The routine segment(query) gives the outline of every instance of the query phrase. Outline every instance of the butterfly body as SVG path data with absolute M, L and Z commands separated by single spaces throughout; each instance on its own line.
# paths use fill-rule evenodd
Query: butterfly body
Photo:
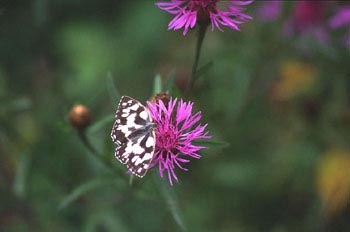
M 155 147 L 155 140 L 154 125 L 146 107 L 142 105 L 139 101 L 127 96 L 123 96 L 119 102 L 115 117 L 116 119 L 111 134 L 112 141 L 117 145 L 115 152 L 115 156 L 121 163 L 126 164 L 129 171 L 139 177 L 143 177 L 146 173 L 152 160 Z

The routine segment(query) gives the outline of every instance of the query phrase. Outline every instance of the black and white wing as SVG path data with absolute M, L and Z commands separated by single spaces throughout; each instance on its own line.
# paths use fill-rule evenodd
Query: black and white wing
M 134 174 L 142 178 L 145 175 L 152 160 L 155 147 L 155 133 L 154 133 L 152 120 L 145 106 L 144 106 L 138 101 L 127 96 L 123 96 L 120 101 L 115 116 L 116 120 L 111 133 L 111 137 L 114 143 L 116 143 L 117 147 L 115 151 L 115 156 L 121 163 L 126 164 L 128 169 Z

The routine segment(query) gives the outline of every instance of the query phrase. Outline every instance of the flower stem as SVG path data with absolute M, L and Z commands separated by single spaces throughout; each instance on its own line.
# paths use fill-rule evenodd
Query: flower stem
M 119 170 L 113 167 L 112 163 L 108 162 L 108 160 L 104 159 L 101 154 L 98 153 L 89 140 L 86 134 L 86 130 L 78 130 L 78 134 L 81 141 L 94 157 L 101 162 L 104 166 L 110 170 L 115 172 L 120 175 L 124 175 L 123 174 L 122 172 L 119 172 Z
M 197 78 L 196 72 L 197 73 L 198 64 L 200 56 L 202 46 L 203 42 L 206 32 L 208 25 L 208 23 L 203 23 L 199 25 L 199 32 L 197 40 L 195 56 L 195 59 L 192 68 L 191 76 L 190 76 L 184 96 L 187 97 L 192 89 Z

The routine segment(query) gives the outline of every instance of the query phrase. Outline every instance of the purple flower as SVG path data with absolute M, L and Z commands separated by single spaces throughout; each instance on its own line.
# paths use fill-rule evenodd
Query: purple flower
M 161 9 L 166 11 L 176 16 L 169 22 L 168 29 L 178 30 L 179 29 L 184 28 L 183 35 L 187 33 L 189 28 L 193 28 L 197 22 L 206 24 L 211 22 L 213 32 L 215 27 L 222 31 L 223 31 L 220 25 L 227 26 L 237 31 L 241 30 L 236 26 L 241 24 L 248 20 L 252 19 L 252 17 L 241 12 L 246 10 L 240 6 L 248 5 L 254 1 L 250 0 L 246 1 L 228 0 L 224 1 L 216 0 L 171 0 L 171 2 L 157 2 L 156 5 Z
M 325 26 L 325 21 L 327 6 L 330 2 L 306 1 L 297 1 L 294 8 L 292 17 L 286 24 L 284 30 L 285 35 L 289 36 L 289 37 L 295 34 L 298 34 L 304 37 L 307 37 L 315 39 L 323 44 L 327 44 L 329 41 L 329 35 L 327 30 Z
M 350 27 L 350 6 L 346 7 L 345 5 L 344 7 L 340 7 L 335 15 L 329 20 L 329 24 L 331 28 L 336 29 L 338 28 L 347 26 Z
M 339 8 L 334 16 L 330 18 L 329 22 L 328 20 L 329 26 L 333 29 L 337 29 L 343 27 L 348 29 L 349 27 L 350 29 L 350 6 L 341 6 L 343 7 L 339 7 Z M 349 30 L 345 36 L 344 36 L 343 40 L 344 43 L 347 48 L 350 48 L 350 34 Z
M 156 146 L 151 167 L 158 165 L 160 175 L 163 179 L 163 172 L 166 171 L 170 185 L 173 185 L 172 178 L 179 182 L 174 170 L 176 168 L 186 171 L 189 170 L 182 166 L 185 163 L 190 162 L 190 158 L 198 159 L 202 156 L 198 155 L 198 151 L 205 147 L 191 144 L 195 139 L 207 139 L 211 138 L 205 130 L 207 124 L 203 125 L 197 124 L 201 118 L 201 112 L 197 112 L 196 114 L 192 114 L 193 103 L 189 102 L 187 103 L 182 100 L 179 101 L 170 99 L 167 105 L 166 105 L 160 100 L 156 103 L 147 102 L 150 115 L 156 125 L 155 131 L 156 137 Z
M 282 4 L 283 2 L 279 0 L 272 0 L 268 1 L 261 1 L 258 6 L 257 11 L 257 16 L 263 20 L 264 21 L 268 22 L 276 20 L 281 14 L 282 6 Z

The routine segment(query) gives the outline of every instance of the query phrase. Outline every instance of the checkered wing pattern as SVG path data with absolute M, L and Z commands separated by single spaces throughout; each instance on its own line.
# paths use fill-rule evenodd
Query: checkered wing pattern
M 117 145 L 115 152 L 115 156 L 121 163 L 126 164 L 129 171 L 139 177 L 143 177 L 146 173 L 152 160 L 155 147 L 155 133 L 154 133 L 152 120 L 145 106 L 142 105 L 139 101 L 127 96 L 123 96 L 119 102 L 115 117 L 115 122 L 111 134 L 112 141 Z

